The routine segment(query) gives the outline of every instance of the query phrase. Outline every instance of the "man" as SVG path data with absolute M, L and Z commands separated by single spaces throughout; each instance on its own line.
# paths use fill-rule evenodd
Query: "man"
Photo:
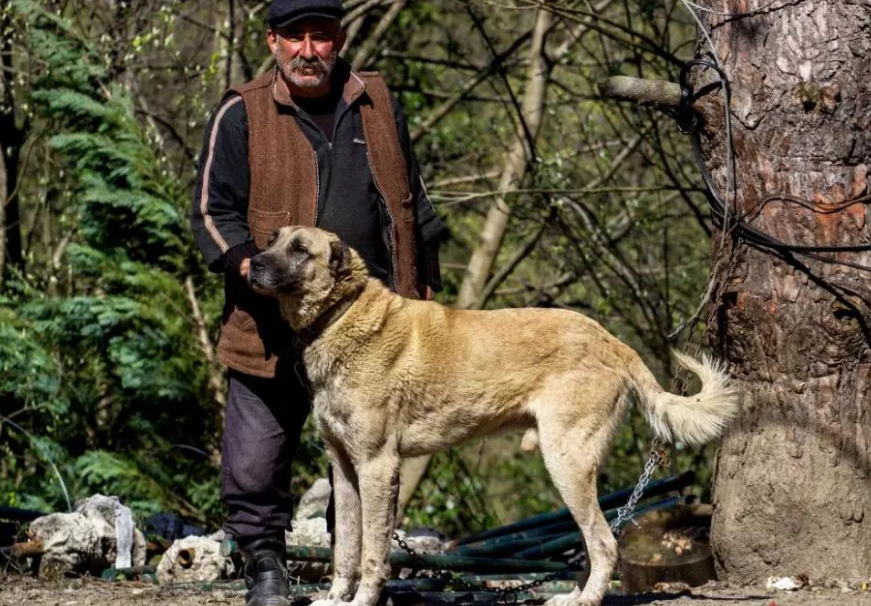
M 344 11 L 340 0 L 275 0 L 268 10 L 267 42 L 276 62 L 276 70 L 227 92 L 206 130 L 192 214 L 192 231 L 210 269 L 225 274 L 225 302 L 218 358 L 229 367 L 229 386 L 223 445 L 222 496 L 227 507 L 226 533 L 237 539 L 246 558 L 247 605 L 252 606 L 282 606 L 288 604 L 284 535 L 291 522 L 290 462 L 311 402 L 301 374 L 299 350 L 311 335 L 293 335 L 278 314 L 276 301 L 253 294 L 246 281 L 250 261 L 277 228 L 289 224 L 315 225 L 334 232 L 361 253 L 371 273 L 404 297 L 430 297 L 440 286 L 437 253 L 438 242 L 445 230 L 426 195 L 400 108 L 377 73 L 359 74 L 337 57 L 346 39 L 340 24 Z

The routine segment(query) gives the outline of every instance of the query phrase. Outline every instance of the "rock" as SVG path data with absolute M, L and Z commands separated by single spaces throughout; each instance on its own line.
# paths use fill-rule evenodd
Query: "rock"
M 87 499 L 78 506 L 76 512 L 51 514 L 34 520 L 30 527 L 33 538 L 42 544 L 44 553 L 39 563 L 39 575 L 46 578 L 56 578 L 69 573 L 98 575 L 108 567 L 125 568 L 145 565 L 146 543 L 144 535 L 134 526 L 131 511 L 116 497 L 97 494 Z
M 107 565 L 103 567 L 127 568 L 145 565 L 146 555 L 146 541 L 144 535 L 133 524 L 132 511 L 121 503 L 118 497 L 95 494 L 80 504 L 76 511 L 84 516 L 91 522 L 100 541 L 102 552 Z
M 156 573 L 158 582 L 162 584 L 171 584 L 176 582 L 213 581 L 232 577 L 235 572 L 235 567 L 229 557 L 221 555 L 220 548 L 220 543 L 206 537 L 190 536 L 172 543 L 159 562 Z
M 770 591 L 776 590 L 785 591 L 794 591 L 806 587 L 809 583 L 807 575 L 799 575 L 795 577 L 776 577 L 772 576 L 767 578 L 765 586 Z
M 99 574 L 103 567 L 101 541 L 91 521 L 79 513 L 57 513 L 38 518 L 30 524 L 30 533 L 35 541 L 40 541 L 44 551 L 39 564 L 39 577 L 57 579 L 68 573 L 79 574 L 94 573 Z
M 223 529 L 220 529 L 206 536 L 209 538 L 220 543 L 228 537 Z
M 436 531 L 428 529 L 415 529 L 407 532 L 401 529 L 396 530 L 397 535 L 407 543 L 409 547 L 419 554 L 441 554 L 445 553 L 448 543 L 446 537 Z M 392 549 L 397 550 L 402 549 L 396 539 L 392 539 Z
M 292 531 L 287 531 L 285 537 L 288 545 L 315 547 L 330 547 L 330 535 L 327 531 L 326 519 L 322 517 L 294 520 Z M 325 562 L 306 562 L 289 560 L 288 565 L 288 575 L 299 582 L 316 582 L 330 573 L 330 564 Z
M 319 478 L 302 497 L 299 504 L 294 513 L 294 522 L 315 517 L 325 518 L 331 492 L 331 487 L 328 480 L 324 478 Z

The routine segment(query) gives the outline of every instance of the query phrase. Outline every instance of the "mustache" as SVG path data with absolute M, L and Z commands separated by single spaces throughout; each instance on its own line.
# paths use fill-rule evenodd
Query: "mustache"
M 313 68 L 321 72 L 327 72 L 330 68 L 329 64 L 321 58 L 317 56 L 310 58 L 310 59 L 298 56 L 289 61 L 288 65 L 291 69 L 296 70 L 306 68 Z

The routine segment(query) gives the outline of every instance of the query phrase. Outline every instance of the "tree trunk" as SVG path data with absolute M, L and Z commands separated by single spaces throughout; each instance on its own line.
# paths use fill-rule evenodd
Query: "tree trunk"
M 867 580 L 871 564 L 871 412 L 871 312 L 871 275 L 866 271 L 797 254 L 781 255 L 742 244 L 719 251 L 720 234 L 715 235 L 715 256 L 734 253 L 733 263 L 720 263 L 713 276 L 719 292 L 709 334 L 715 349 L 729 364 L 744 393 L 742 413 L 723 441 L 715 472 L 712 542 L 720 573 L 732 582 L 754 582 L 772 575 L 806 574 L 813 580 Z M 735 19 L 708 14 L 706 24 L 732 86 L 731 109 L 737 186 L 733 205 L 754 227 L 789 243 L 812 245 L 869 244 L 871 236 L 866 214 L 867 202 L 843 203 L 868 194 L 867 174 L 871 148 L 871 4 L 866 0 L 823 0 L 769 3 L 763 0 L 706 1 L 706 6 L 719 11 L 746 12 L 759 7 L 759 13 Z M 717 87 L 703 102 L 703 156 L 721 193 L 727 198 L 726 143 L 722 98 Z M 836 253 L 824 257 L 871 266 L 871 253 Z M 805 204 L 765 198 L 773 193 L 796 196 L 809 201 Z M 716 81 L 710 71 L 701 80 Z
M 524 177 L 533 158 L 530 144 L 537 136 L 543 113 L 548 79 L 550 72 L 545 53 L 545 36 L 552 22 L 552 14 L 547 10 L 539 8 L 537 14 L 530 54 L 529 80 L 523 99 L 520 118 L 525 122 L 526 132 L 520 127 L 509 153 L 499 182 L 499 192 L 505 192 L 517 187 Z M 472 254 L 458 294 L 456 306 L 461 309 L 480 308 L 484 302 L 481 297 L 501 246 L 502 240 L 506 231 L 511 210 L 506 201 L 504 193 L 500 193 L 495 199 L 489 210 L 476 247 Z
M 12 60 L 12 37 L 4 35 L 0 39 L 0 107 L 0 183 L 0 249 L 0 285 L 7 265 L 14 265 L 23 270 L 23 256 L 20 226 L 20 216 L 17 192 L 18 161 L 26 127 L 22 128 L 17 126 L 15 116 L 16 105 L 13 90 L 13 83 L 15 72 Z M 0 30 L 6 31 L 11 27 L 9 11 L 0 11 Z

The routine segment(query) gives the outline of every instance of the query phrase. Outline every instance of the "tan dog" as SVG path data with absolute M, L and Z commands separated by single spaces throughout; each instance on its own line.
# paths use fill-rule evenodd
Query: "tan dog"
M 636 401 L 659 436 L 699 444 L 715 438 L 737 410 L 737 394 L 726 375 L 710 361 L 678 356 L 680 362 L 699 376 L 703 386 L 698 395 L 684 398 L 664 391 L 636 353 L 594 321 L 578 313 L 553 309 L 509 309 L 489 311 L 455 311 L 436 303 L 401 298 L 370 277 L 361 258 L 332 234 L 315 228 L 286 227 L 275 233 L 267 250 L 252 259 L 249 282 L 256 291 L 278 297 L 283 315 L 308 345 L 303 355 L 314 396 L 313 411 L 333 466 L 336 527 L 333 583 L 327 599 L 314 602 L 318 606 L 352 600 L 353 606 L 375 606 L 389 574 L 388 555 L 393 530 L 400 458 L 435 452 L 490 433 L 519 428 L 536 433 L 547 469 L 585 537 L 591 569 L 587 584 L 549 602 L 561 606 L 599 606 L 617 560 L 617 544 L 597 503 L 596 481 L 606 450 L 631 401 Z

